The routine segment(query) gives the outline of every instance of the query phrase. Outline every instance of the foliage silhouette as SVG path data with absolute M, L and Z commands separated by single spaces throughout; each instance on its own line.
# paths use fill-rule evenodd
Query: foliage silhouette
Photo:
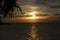
M 14 10 L 13 6 L 14 7 L 15 7 L 19 8 L 22 13 L 22 11 L 20 7 L 16 5 L 17 0 L 0 0 L 0 7 L 4 13 L 3 14 L 3 18 L 5 18 L 10 10 L 12 13 Z M 1 3 L 4 2 L 4 4 Z M 2 5 L 3 5 L 3 6 L 2 7 Z

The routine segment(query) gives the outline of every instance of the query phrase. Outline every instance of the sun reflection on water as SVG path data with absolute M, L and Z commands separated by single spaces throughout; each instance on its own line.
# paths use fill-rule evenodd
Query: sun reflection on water
M 33 24 L 31 28 L 31 30 L 30 34 L 27 34 L 31 36 L 27 39 L 29 40 L 39 40 L 37 32 L 37 29 L 35 25 Z

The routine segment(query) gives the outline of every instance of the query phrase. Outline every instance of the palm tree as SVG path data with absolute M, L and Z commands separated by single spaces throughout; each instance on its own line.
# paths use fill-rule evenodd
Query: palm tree
M 13 11 L 12 12 L 14 11 L 13 7 L 17 7 L 21 10 L 19 11 L 22 11 L 20 7 L 18 6 L 16 6 L 16 0 L 5 0 L 5 4 L 6 4 L 3 8 L 4 13 L 5 12 L 3 16 L 4 19 L 7 15 L 9 11 Z
M 14 7 L 15 7 L 19 8 L 22 13 L 21 7 L 17 6 L 16 4 L 17 0 L 0 0 L 0 7 L 3 12 L 3 19 L 6 17 L 10 10 L 12 13 L 14 10 L 13 6 Z M 4 4 L 1 3 L 4 1 Z M 2 6 L 3 4 L 3 8 Z M 0 19 L 1 19 L 1 18 L 0 17 Z

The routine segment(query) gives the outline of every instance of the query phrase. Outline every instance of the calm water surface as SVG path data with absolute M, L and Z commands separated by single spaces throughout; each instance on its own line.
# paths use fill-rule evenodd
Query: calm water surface
M 8 24 L 2 25 L 0 25 L 0 36 L 1 34 L 0 39 L 5 40 L 5 39 L 8 40 L 60 40 L 60 35 L 59 37 L 60 33 L 60 24 L 58 23 L 18 23 L 14 24 L 10 24 L 6 25 Z

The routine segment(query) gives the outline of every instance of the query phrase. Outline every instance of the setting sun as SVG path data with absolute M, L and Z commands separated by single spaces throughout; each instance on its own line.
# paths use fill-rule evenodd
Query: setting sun
M 30 18 L 34 19 L 38 18 L 36 15 L 37 12 L 35 11 L 32 12 L 28 14 L 32 16 Z
M 33 11 L 28 14 L 30 15 L 34 15 L 38 12 L 35 11 Z

